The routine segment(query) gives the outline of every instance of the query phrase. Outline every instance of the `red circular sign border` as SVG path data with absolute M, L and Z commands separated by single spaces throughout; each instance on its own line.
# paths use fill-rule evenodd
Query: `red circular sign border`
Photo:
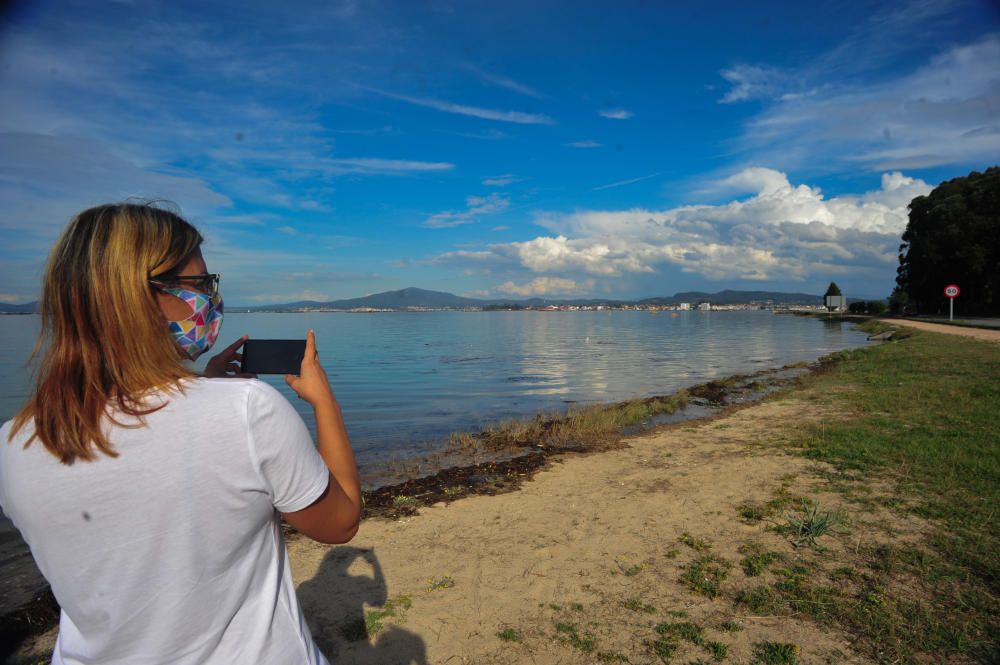
M 947 297 L 953 299 L 959 295 L 961 291 L 957 284 L 950 284 L 945 287 L 944 292 Z M 954 295 L 949 294 L 948 291 L 953 288 L 955 289 Z

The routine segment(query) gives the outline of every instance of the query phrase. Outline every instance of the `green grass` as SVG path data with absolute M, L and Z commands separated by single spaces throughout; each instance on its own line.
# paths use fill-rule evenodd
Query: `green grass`
M 583 653 L 590 653 L 594 651 L 596 644 L 596 638 L 590 633 L 585 632 L 581 635 L 578 629 L 574 624 L 566 622 L 558 622 L 555 627 L 558 636 L 570 645 Z
M 522 638 L 520 633 L 516 630 L 512 628 L 508 628 L 497 632 L 496 635 L 500 640 L 507 642 L 521 642 Z
M 703 539 L 697 538 L 685 532 L 677 539 L 683 544 L 699 552 L 703 552 L 708 551 L 713 546 Z
M 680 644 L 675 639 L 661 638 L 656 640 L 650 645 L 653 652 L 665 665 L 670 663 Z
M 345 639 L 349 641 L 361 641 L 374 636 L 383 628 L 385 619 L 392 618 L 402 621 L 405 617 L 406 611 L 412 607 L 412 599 L 410 595 L 402 594 L 387 601 L 382 607 L 366 611 L 363 616 L 345 623 L 338 627 L 338 633 Z
M 891 517 L 865 525 L 865 538 L 893 542 L 894 533 L 915 515 L 927 520 L 931 530 L 921 545 L 869 547 L 822 570 L 782 571 L 776 584 L 743 589 L 736 600 L 757 612 L 779 614 L 794 611 L 847 628 L 878 662 L 935 662 L 956 659 L 989 664 L 996 655 L 1000 630 L 1000 533 L 995 524 L 1000 499 L 1000 345 L 916 330 L 902 340 L 835 354 L 827 370 L 803 380 L 808 396 L 841 414 L 808 428 L 795 446 L 805 456 L 832 465 L 835 472 L 823 474 L 828 488 L 842 493 L 847 511 L 865 513 L 878 508 L 891 510 Z M 802 544 L 812 544 L 834 525 L 822 523 L 828 515 L 810 503 L 790 526 Z
M 620 558 L 615 560 L 617 571 L 611 571 L 614 572 L 619 572 L 627 577 L 632 577 L 641 573 L 645 566 L 642 564 L 634 564 L 630 563 L 626 560 Z
M 663 637 L 678 640 L 685 640 L 697 645 L 703 645 L 703 631 L 701 627 L 692 622 L 663 622 L 655 626 L 655 630 Z
M 638 612 L 651 613 L 655 613 L 656 609 L 654 606 L 644 603 L 639 598 L 630 598 L 623 601 L 623 606 L 627 609 Z
M 709 652 L 715 662 L 720 662 L 724 660 L 728 654 L 728 646 L 718 641 L 708 641 L 704 643 L 705 649 Z
M 397 508 L 412 507 L 417 503 L 415 498 L 411 496 L 405 495 L 397 495 L 392 498 L 392 505 Z
M 713 555 L 703 555 L 687 566 L 681 576 L 680 581 L 697 593 L 713 598 L 717 597 L 721 592 L 721 585 L 728 575 L 731 566 L 729 562 Z
M 798 660 L 799 646 L 791 643 L 781 643 L 767 641 L 755 644 L 754 653 L 754 663 L 758 663 L 762 665 L 798 665 Z
M 805 546 L 816 547 L 819 538 L 837 530 L 843 521 L 843 517 L 837 511 L 821 511 L 818 505 L 803 501 L 800 511 L 796 514 L 786 516 L 786 525 L 781 529 L 790 535 L 797 547 Z
M 744 502 L 737 507 L 737 512 L 740 519 L 748 524 L 756 524 L 763 520 L 767 515 L 765 507 L 755 502 Z
M 780 554 L 776 552 L 767 551 L 763 546 L 758 543 L 748 543 L 740 547 L 739 552 L 745 556 L 740 562 L 741 567 L 747 577 L 754 577 L 759 576 L 766 570 L 768 566 L 782 558 Z
M 720 642 L 705 639 L 704 631 L 699 625 L 689 621 L 682 622 L 661 622 L 653 628 L 660 637 L 653 643 L 653 651 L 665 663 L 669 662 L 682 641 L 686 641 L 703 648 L 711 657 L 714 662 L 722 662 L 728 654 L 728 646 Z

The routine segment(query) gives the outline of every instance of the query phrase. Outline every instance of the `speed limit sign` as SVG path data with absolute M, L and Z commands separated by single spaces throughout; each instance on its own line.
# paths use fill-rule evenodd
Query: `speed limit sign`
M 944 288 L 944 293 L 949 300 L 949 321 L 953 321 L 954 303 L 955 299 L 960 293 L 960 289 L 958 285 L 954 284 L 949 284 Z

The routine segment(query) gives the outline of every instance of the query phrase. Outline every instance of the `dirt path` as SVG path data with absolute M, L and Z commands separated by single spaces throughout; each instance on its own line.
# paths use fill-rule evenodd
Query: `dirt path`
M 770 500 L 776 491 L 805 492 L 832 505 L 838 498 L 814 493 L 807 459 L 783 454 L 770 445 L 818 414 L 816 405 L 794 397 L 759 404 L 718 419 L 678 427 L 631 441 L 627 449 L 569 458 L 544 471 L 513 494 L 471 497 L 421 510 L 418 516 L 397 521 L 368 520 L 350 545 L 329 547 L 298 538 L 288 545 L 293 572 L 314 635 L 325 652 L 339 663 L 658 663 L 655 626 L 664 622 L 692 622 L 704 630 L 704 640 L 724 645 L 731 663 L 751 663 L 754 645 L 766 640 L 801 645 L 800 663 L 863 663 L 844 634 L 797 617 L 755 617 L 734 607 L 731 593 L 750 582 L 738 566 L 740 545 L 754 542 L 793 554 L 790 544 L 763 523 L 748 525 L 736 519 L 740 504 Z M 679 580 L 695 561 L 709 554 L 733 564 L 718 599 L 696 594 Z M 710 658 L 705 647 L 682 641 L 672 662 Z M 370 629 L 383 625 L 373 639 L 363 639 L 366 610 Z M 735 620 L 742 626 L 736 633 L 723 630 L 724 623 Z
M 928 331 L 963 336 L 987 341 L 1000 342 L 1000 330 L 976 328 L 911 320 L 912 319 L 881 319 L 886 322 L 894 325 L 905 326 Z

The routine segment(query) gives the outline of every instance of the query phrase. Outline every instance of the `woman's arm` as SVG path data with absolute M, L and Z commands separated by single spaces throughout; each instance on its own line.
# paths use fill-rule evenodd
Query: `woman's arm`
M 307 335 L 306 348 L 299 376 L 285 375 L 286 382 L 298 396 L 313 405 L 317 428 L 317 448 L 330 472 L 329 487 L 314 503 L 302 510 L 281 514 L 295 529 L 313 539 L 325 543 L 345 543 L 352 539 L 357 531 L 361 514 L 361 492 L 358 471 L 339 406 L 329 385 L 326 373 L 319 362 L 314 332 L 310 330 Z

